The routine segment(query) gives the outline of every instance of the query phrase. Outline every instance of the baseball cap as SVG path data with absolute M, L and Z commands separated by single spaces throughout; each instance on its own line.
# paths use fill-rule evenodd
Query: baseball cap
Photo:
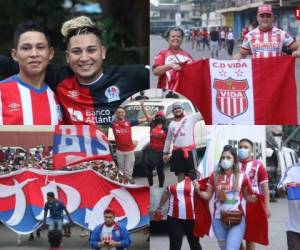
M 164 114 L 164 112 L 160 111 L 159 111 L 155 113 L 155 117 L 161 116 L 162 117 L 166 116 Z
M 173 103 L 172 107 L 172 111 L 174 111 L 174 110 L 179 108 L 184 110 L 182 103 L 178 102 L 174 102 L 176 103 Z
M 267 4 L 265 4 L 260 6 L 259 5 L 257 13 L 260 14 L 265 14 L 263 13 L 269 14 L 273 14 L 272 10 L 272 6 Z

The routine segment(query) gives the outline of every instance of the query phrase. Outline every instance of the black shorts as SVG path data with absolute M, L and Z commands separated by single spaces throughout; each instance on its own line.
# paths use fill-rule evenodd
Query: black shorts
M 186 160 L 184 157 L 184 154 L 182 150 L 178 149 L 173 151 L 172 154 L 170 161 L 171 167 L 171 172 L 175 172 L 175 175 L 177 175 L 181 173 L 184 173 L 186 176 L 192 170 L 194 172 L 197 166 L 197 161 L 196 150 L 188 151 L 189 156 Z

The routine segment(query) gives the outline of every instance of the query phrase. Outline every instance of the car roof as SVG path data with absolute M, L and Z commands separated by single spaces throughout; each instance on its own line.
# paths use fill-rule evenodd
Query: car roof
M 148 100 L 143 101 L 145 105 L 153 105 L 166 106 L 164 107 L 169 106 L 176 102 L 182 102 L 180 103 L 187 102 L 191 103 L 190 102 L 188 99 L 170 98 L 163 98 L 165 99 L 159 98 L 152 98 Z M 130 101 L 124 105 L 124 107 L 132 105 L 140 105 L 140 101 Z

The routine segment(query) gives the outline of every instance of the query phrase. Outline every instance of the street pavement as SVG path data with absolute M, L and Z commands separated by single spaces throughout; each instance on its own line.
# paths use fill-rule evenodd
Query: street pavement
M 17 237 L 16 233 L 10 230 L 1 224 L 0 227 L 0 249 L 3 250 L 35 250 L 33 249 L 40 250 L 48 250 L 49 246 L 47 239 L 47 230 L 42 230 L 41 234 L 41 238 L 37 239 L 37 238 L 33 241 L 28 241 L 28 235 L 22 236 L 22 241 L 20 246 L 16 246 L 17 240 L 16 242 Z M 72 234 L 70 238 L 63 238 L 63 243 L 62 250 L 89 250 L 88 236 L 84 237 L 80 237 L 81 231 L 78 226 L 73 226 L 71 230 Z M 149 242 L 147 242 L 148 234 L 145 234 L 142 230 L 131 234 L 133 244 L 130 250 L 149 250 Z
M 168 45 L 167 41 L 160 36 L 158 35 L 150 35 L 150 64 L 152 67 L 154 60 L 155 56 L 157 55 L 160 50 L 169 48 L 168 47 Z M 183 49 L 190 53 L 194 59 L 199 59 L 205 57 L 205 58 L 209 58 L 210 57 L 210 53 L 207 47 L 206 47 L 204 51 L 200 50 L 195 50 L 197 49 L 192 50 L 192 45 L 191 41 L 184 41 L 182 45 L 182 49 Z M 300 113 L 300 58 L 299 58 L 297 59 L 296 60 L 296 67 L 295 71 L 297 86 L 297 100 L 298 100 L 297 104 L 298 114 Z M 155 88 L 157 83 L 157 77 L 150 73 L 150 86 L 151 88 Z M 226 50 L 222 49 L 219 53 L 219 59 L 231 59 Z M 239 44 L 235 43 L 235 45 L 233 55 L 237 53 L 239 50 Z M 298 115 L 298 124 L 300 124 L 300 115 Z M 277 66 L 280 67 L 280 65 Z

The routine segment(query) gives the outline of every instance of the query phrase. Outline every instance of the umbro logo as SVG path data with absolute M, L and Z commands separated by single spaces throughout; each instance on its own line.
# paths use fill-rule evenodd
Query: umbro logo
M 68 96 L 72 98 L 76 98 L 80 96 L 80 94 L 78 90 L 72 90 L 68 91 Z
M 12 103 L 8 105 L 9 112 L 10 111 L 18 111 L 21 105 L 17 103 Z

